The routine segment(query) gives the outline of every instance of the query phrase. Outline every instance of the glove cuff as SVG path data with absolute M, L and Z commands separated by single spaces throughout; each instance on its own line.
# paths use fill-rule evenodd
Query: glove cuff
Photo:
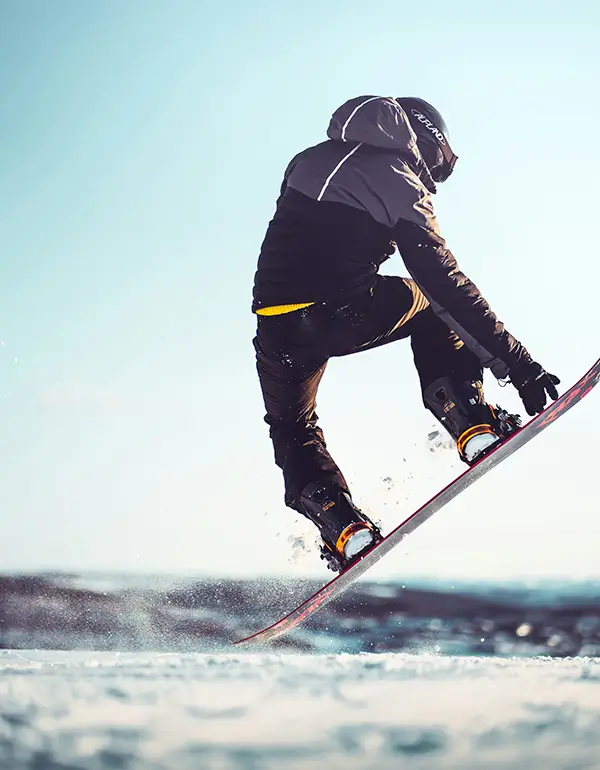
M 515 387 L 520 390 L 527 385 L 530 381 L 534 380 L 544 372 L 543 367 L 538 363 L 534 361 L 530 361 L 523 365 L 510 370 L 509 375 L 510 380 Z

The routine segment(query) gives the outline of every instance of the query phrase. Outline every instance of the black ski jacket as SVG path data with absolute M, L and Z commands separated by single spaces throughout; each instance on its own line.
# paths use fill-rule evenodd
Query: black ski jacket
M 293 158 L 285 172 L 280 197 L 262 245 L 254 285 L 252 310 L 278 305 L 328 301 L 343 301 L 370 288 L 382 262 L 391 255 L 395 243 L 407 269 L 430 302 L 433 309 L 499 379 L 526 369 L 532 361 L 527 351 L 502 325 L 476 287 L 461 271 L 440 234 L 431 199 L 436 188 L 418 150 L 415 134 L 402 107 L 391 97 L 363 96 L 348 101 L 333 114 L 327 133 L 329 140 L 305 150 Z

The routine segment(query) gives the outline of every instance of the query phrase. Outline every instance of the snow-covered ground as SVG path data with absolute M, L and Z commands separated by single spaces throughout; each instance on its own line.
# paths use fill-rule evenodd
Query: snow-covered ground
M 0 770 L 220 770 L 376 770 L 383 768 L 486 770 L 598 770 L 600 766 L 600 658 L 541 658 L 518 659 L 397 654 L 319 655 L 249 653 L 230 655 L 26 651 L 0 650 Z

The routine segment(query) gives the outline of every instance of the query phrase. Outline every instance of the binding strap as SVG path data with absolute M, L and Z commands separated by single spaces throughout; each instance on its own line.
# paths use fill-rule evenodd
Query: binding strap
M 495 436 L 495 432 L 489 424 L 481 424 L 470 427 L 461 434 L 457 441 L 457 448 L 462 457 L 464 454 L 464 449 L 467 443 L 473 438 L 478 435 L 491 434 Z
M 344 557 L 344 548 L 349 539 L 357 532 L 367 529 L 372 531 L 372 527 L 366 522 L 355 522 L 346 527 L 339 536 L 336 545 L 336 550 Z

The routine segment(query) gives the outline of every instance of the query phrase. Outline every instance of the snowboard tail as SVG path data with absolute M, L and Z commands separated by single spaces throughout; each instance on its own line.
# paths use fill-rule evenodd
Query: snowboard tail
M 397 545 L 444 506 L 485 474 L 537 435 L 587 395 L 600 380 L 600 358 L 588 372 L 574 385 L 540 414 L 533 418 L 434 496 L 369 550 L 357 561 L 284 617 L 265 629 L 238 641 L 234 644 L 265 643 L 291 630 L 330 601 L 338 596 Z

